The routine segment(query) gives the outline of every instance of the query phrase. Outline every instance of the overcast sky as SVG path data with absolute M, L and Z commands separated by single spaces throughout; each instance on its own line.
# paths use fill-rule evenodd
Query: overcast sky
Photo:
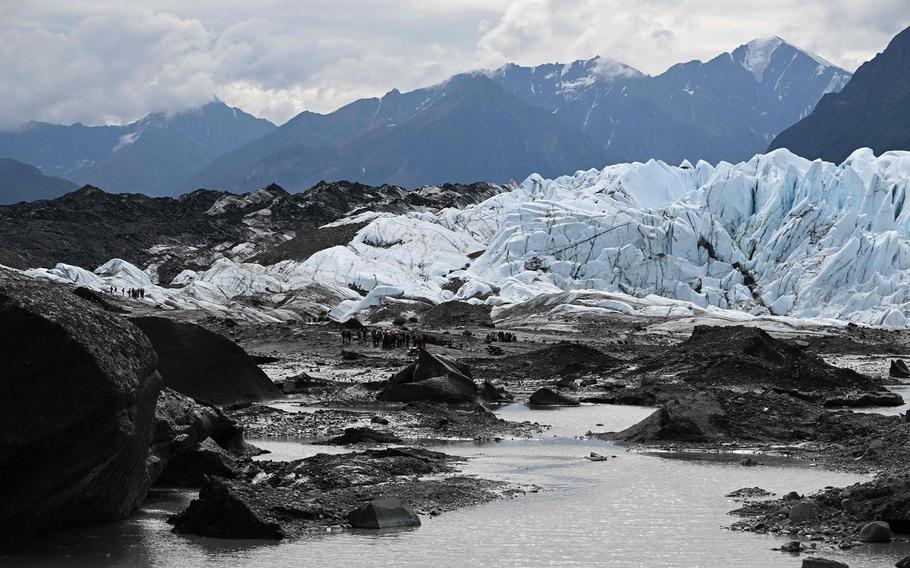
M 710 58 L 756 37 L 776 35 L 850 70 L 881 51 L 891 38 L 910 23 L 907 0 L 374 0 L 287 1 L 163 0 L 136 2 L 108 0 L 0 0 L 0 127 L 10 127 L 31 120 L 68 123 L 79 121 L 90 124 L 129 122 L 151 111 L 174 112 L 198 106 L 216 97 L 280 124 L 304 109 L 325 113 L 357 98 L 381 95 L 395 86 L 404 91 L 438 82 L 455 73 L 513 62 L 527 65 L 604 56 L 627 63 L 648 74 L 658 74 L 676 62 Z

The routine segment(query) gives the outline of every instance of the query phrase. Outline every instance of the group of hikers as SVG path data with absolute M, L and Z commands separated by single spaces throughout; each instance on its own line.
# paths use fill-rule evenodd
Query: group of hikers
M 401 348 L 409 349 L 413 346 L 415 348 L 422 348 L 425 344 L 425 339 L 422 333 L 406 331 L 371 329 L 362 328 L 355 331 L 347 330 L 342 330 L 341 335 L 343 344 L 349 344 L 354 342 L 363 343 L 370 340 L 374 348 L 380 347 L 384 349 Z
M 121 294 L 125 296 L 129 295 L 128 296 L 134 299 L 143 299 L 145 294 L 144 288 L 119 288 L 114 286 L 110 286 L 109 289 L 110 294 L 115 295 Z
M 493 332 L 486 334 L 485 340 L 487 343 L 498 342 L 517 342 L 517 337 L 514 333 L 502 331 L 500 331 L 493 333 Z

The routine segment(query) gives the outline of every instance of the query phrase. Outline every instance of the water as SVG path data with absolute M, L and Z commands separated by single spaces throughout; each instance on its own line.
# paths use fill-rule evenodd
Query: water
M 738 505 L 723 495 L 741 487 L 759 486 L 779 494 L 789 491 L 810 492 L 828 485 L 844 485 L 865 479 L 856 475 L 818 470 L 797 462 L 781 461 L 765 467 L 741 467 L 735 459 L 680 460 L 628 452 L 607 442 L 574 438 L 584 432 L 619 430 L 646 416 L 650 410 L 632 407 L 586 406 L 556 410 L 531 410 L 513 404 L 498 411 L 503 418 L 555 424 L 538 440 L 510 440 L 491 444 L 451 443 L 432 447 L 472 458 L 467 466 L 469 473 L 542 486 L 542 492 L 443 514 L 434 518 L 425 517 L 422 528 L 387 531 L 352 531 L 312 536 L 289 543 L 214 540 L 171 533 L 165 517 L 183 508 L 192 497 L 191 491 L 167 491 L 148 501 L 136 516 L 121 522 L 49 535 L 15 556 L 0 556 L 1 565 L 51 567 L 151 566 L 158 567 L 345 567 L 553 566 L 754 567 L 799 567 L 801 558 L 769 550 L 786 539 L 721 530 L 735 519 L 725 514 Z M 910 552 L 906 543 L 865 547 L 845 553 L 825 550 L 823 556 L 847 561 L 853 567 L 888 567 Z M 270 441 L 273 457 L 302 457 L 327 448 L 288 441 Z M 591 462 L 583 458 L 592 452 L 616 457 L 604 462 Z

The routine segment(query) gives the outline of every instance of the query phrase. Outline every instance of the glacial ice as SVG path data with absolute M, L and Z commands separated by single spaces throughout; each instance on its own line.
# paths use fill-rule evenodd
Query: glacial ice
M 339 320 L 392 296 L 407 300 L 440 302 L 454 299 L 491 304 L 499 312 L 549 296 L 566 300 L 549 308 L 561 313 L 688 316 L 710 313 L 735 321 L 758 317 L 808 318 L 826 322 L 835 320 L 902 327 L 910 316 L 910 207 L 906 207 L 910 190 L 910 152 L 889 152 L 877 157 L 868 149 L 859 149 L 841 165 L 807 160 L 780 149 L 739 164 L 684 163 L 677 167 L 657 161 L 607 166 L 549 180 L 533 174 L 516 188 L 469 207 L 394 215 L 358 215 L 357 222 L 369 221 L 347 245 L 321 250 L 303 262 L 285 261 L 268 267 L 220 258 L 206 272 L 181 274 L 178 289 L 152 286 L 143 271 L 122 261 L 110 261 L 94 273 L 64 265 L 29 272 L 100 288 L 110 285 L 151 288 L 150 299 L 163 305 L 229 311 L 241 304 L 247 316 L 268 320 L 294 317 L 286 298 L 318 285 L 320 301 L 300 305 L 323 305 Z M 276 299 L 271 310 L 237 301 L 254 296 Z M 598 294 L 594 301 L 578 301 L 583 294 Z

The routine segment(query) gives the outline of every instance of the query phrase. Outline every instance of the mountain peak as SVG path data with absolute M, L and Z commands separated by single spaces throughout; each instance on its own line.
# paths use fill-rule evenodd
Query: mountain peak
M 777 36 L 769 36 L 754 39 L 740 46 L 733 52 L 734 60 L 754 75 L 757 81 L 761 82 L 765 71 L 771 63 L 773 56 L 782 46 L 802 54 L 812 59 L 822 68 L 835 67 L 834 65 L 817 55 L 801 48 Z

